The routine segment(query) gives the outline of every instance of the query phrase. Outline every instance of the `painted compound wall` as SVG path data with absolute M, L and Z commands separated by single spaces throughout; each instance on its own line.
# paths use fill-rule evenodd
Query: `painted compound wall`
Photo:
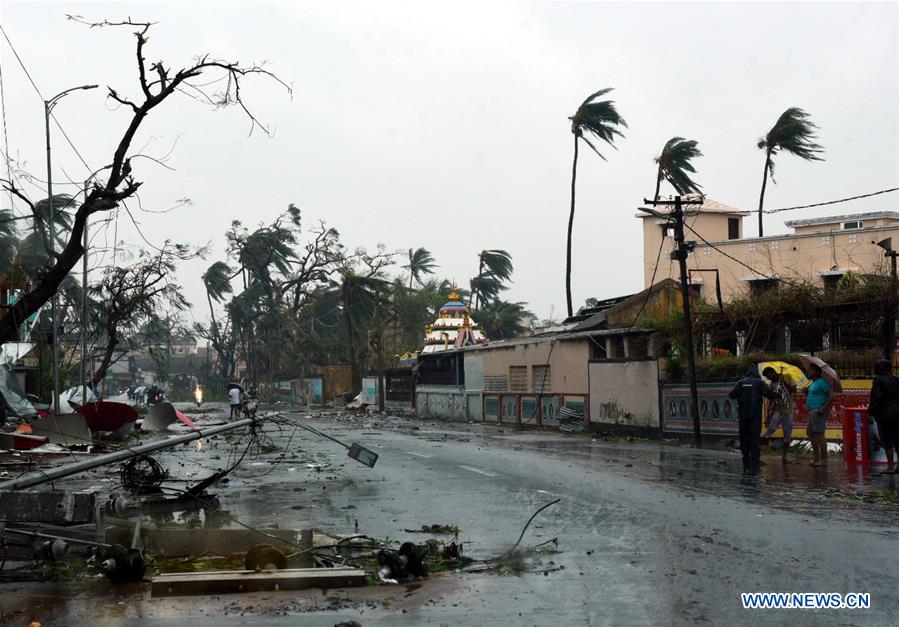
M 656 360 L 638 360 L 636 361 L 596 361 L 589 363 L 589 414 L 591 423 L 622 425 L 641 428 L 660 429 L 659 402 L 659 368 Z
M 416 397 L 416 410 L 419 417 L 453 420 L 468 420 L 481 421 L 483 416 L 482 405 L 482 393 L 467 391 L 462 387 L 454 386 L 418 386 L 415 391 Z

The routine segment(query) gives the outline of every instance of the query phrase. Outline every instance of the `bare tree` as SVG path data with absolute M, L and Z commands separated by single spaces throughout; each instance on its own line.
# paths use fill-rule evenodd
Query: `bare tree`
M 276 81 L 290 92 L 290 88 L 271 72 L 259 65 L 242 66 L 238 63 L 219 60 L 206 55 L 196 58 L 192 65 L 174 71 L 160 60 L 148 66 L 144 55 L 152 23 L 127 20 L 119 22 L 87 22 L 78 17 L 68 16 L 72 20 L 92 27 L 117 27 L 136 28 L 136 60 L 140 93 L 133 99 L 108 86 L 108 97 L 131 111 L 131 118 L 115 149 L 111 162 L 92 176 L 86 196 L 75 212 L 67 240 L 61 251 L 52 254 L 45 271 L 36 277 L 30 288 L 0 319 L 0 344 L 18 339 L 21 324 L 48 302 L 83 254 L 82 239 L 86 222 L 91 215 L 113 209 L 136 194 L 142 183 L 133 177 L 131 146 L 136 134 L 150 113 L 176 92 L 185 93 L 219 107 L 237 104 L 249 118 L 252 132 L 256 127 L 269 134 L 245 104 L 241 92 L 243 79 L 251 75 L 261 75 Z M 193 80 L 202 75 L 219 74 L 226 80 L 222 91 L 213 95 L 206 94 Z M 3 188 L 26 203 L 40 226 L 39 209 L 13 181 L 0 179 Z
M 192 257 L 186 247 L 166 242 L 158 254 L 151 256 L 143 251 L 138 262 L 123 268 L 112 268 L 108 270 L 100 284 L 93 289 L 96 300 L 104 304 L 97 312 L 98 324 L 106 338 L 106 346 L 100 364 L 92 378 L 92 386 L 96 386 L 105 376 L 124 334 L 128 331 L 135 333 L 168 312 L 185 310 L 189 305 L 182 294 L 180 286 L 168 279 L 175 269 L 176 262 Z

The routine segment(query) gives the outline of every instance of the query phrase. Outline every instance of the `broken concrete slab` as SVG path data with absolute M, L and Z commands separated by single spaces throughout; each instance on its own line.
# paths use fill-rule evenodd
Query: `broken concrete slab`
M 46 418 L 41 418 L 31 423 L 32 431 L 34 435 L 47 437 L 51 443 L 67 446 L 88 445 L 92 444 L 92 436 L 85 417 L 80 412 L 53 416 Z
M 151 596 L 169 596 L 269 591 L 300 590 L 310 588 L 320 588 L 357 587 L 366 585 L 365 571 L 351 568 L 312 568 L 269 571 L 216 571 L 189 573 L 171 573 L 158 575 L 151 580 Z
M 209 552 L 220 555 L 228 555 L 247 551 L 255 545 L 265 543 L 270 544 L 283 551 L 290 552 L 295 550 L 299 531 L 294 529 L 266 529 L 261 533 L 243 529 L 209 529 L 205 528 L 189 529 L 142 527 L 140 531 L 140 543 L 146 551 L 162 557 L 187 557 Z M 132 531 L 130 523 L 123 521 L 124 526 L 113 526 L 106 529 L 106 542 L 112 544 L 130 543 Z M 106 522 L 118 522 L 108 518 Z
M 0 491 L 0 520 L 8 522 L 34 522 L 60 524 L 88 523 L 94 521 L 96 506 L 96 492 L 47 491 L 35 492 L 13 491 Z

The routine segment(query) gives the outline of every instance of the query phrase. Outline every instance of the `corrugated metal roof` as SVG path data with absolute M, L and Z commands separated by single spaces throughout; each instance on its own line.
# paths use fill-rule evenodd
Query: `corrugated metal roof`
M 786 226 L 792 228 L 839 223 L 849 221 L 858 221 L 884 219 L 888 219 L 899 220 L 899 212 L 891 211 L 880 211 L 876 212 L 872 212 L 853 214 L 848 214 L 833 216 L 785 221 Z

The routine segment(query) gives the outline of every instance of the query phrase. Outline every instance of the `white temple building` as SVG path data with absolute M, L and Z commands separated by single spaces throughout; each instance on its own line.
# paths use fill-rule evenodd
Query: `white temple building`
M 469 308 L 462 302 L 458 294 L 454 290 L 449 296 L 447 302 L 439 309 L 437 318 L 433 324 L 426 329 L 425 345 L 421 353 L 431 353 L 458 348 L 474 344 L 481 344 L 487 341 L 482 328 L 471 320 Z

